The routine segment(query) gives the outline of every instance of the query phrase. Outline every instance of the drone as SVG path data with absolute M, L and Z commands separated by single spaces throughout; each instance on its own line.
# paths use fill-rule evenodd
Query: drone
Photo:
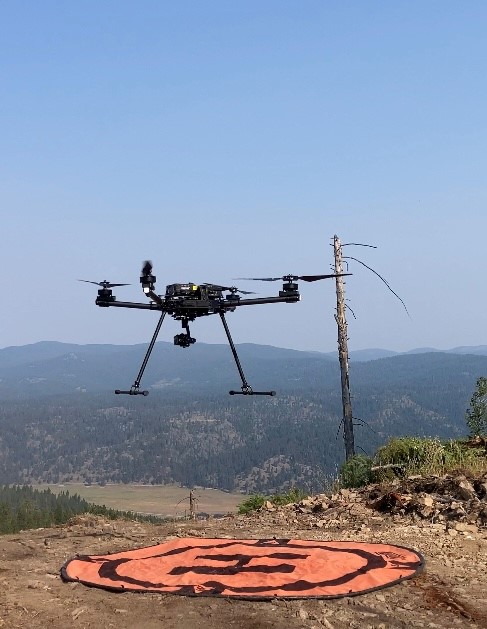
M 297 281 L 313 282 L 319 280 L 334 278 L 351 274 L 297 275 L 290 274 L 278 277 L 252 278 L 236 278 L 242 280 L 271 282 L 282 281 L 282 287 L 277 296 L 258 298 L 240 297 L 256 294 L 250 291 L 241 290 L 234 286 L 224 286 L 210 283 L 196 284 L 191 282 L 182 284 L 171 284 L 166 286 L 165 295 L 155 294 L 156 276 L 152 274 L 153 264 L 148 260 L 143 263 L 140 279 L 143 292 L 150 301 L 145 303 L 118 301 L 113 294 L 112 288 L 130 285 L 121 283 L 112 283 L 106 280 L 99 282 L 88 280 L 78 280 L 100 286 L 95 304 L 101 307 L 115 307 L 157 311 L 161 314 L 139 371 L 132 386 L 127 390 L 116 389 L 114 394 L 139 395 L 147 396 L 149 391 L 139 389 L 142 378 L 166 314 L 180 322 L 184 332 L 174 335 L 174 345 L 187 349 L 197 341 L 191 336 L 189 324 L 199 317 L 218 314 L 222 322 L 242 384 L 240 391 L 230 390 L 229 395 L 243 395 L 276 396 L 276 391 L 255 391 L 247 381 L 234 344 L 226 319 L 226 313 L 235 311 L 239 307 L 275 303 L 293 303 L 301 301 Z

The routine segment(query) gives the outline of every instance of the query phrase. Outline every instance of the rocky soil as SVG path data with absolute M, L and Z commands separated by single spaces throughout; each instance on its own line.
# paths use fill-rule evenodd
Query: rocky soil
M 151 525 L 124 521 L 111 522 L 91 516 L 80 516 L 66 526 L 28 531 L 0 537 L 0 628 L 104 628 L 225 629 L 229 628 L 322 629 L 372 629 L 429 627 L 434 628 L 487 627 L 487 476 L 472 478 L 460 476 L 409 478 L 384 486 L 372 486 L 359 491 L 342 490 L 334 495 L 313 496 L 297 504 L 276 508 L 270 503 L 250 516 L 232 515 L 225 518 Z M 329 600 L 278 600 L 259 602 L 211 598 L 191 598 L 173 595 L 129 593 L 116 594 L 75 583 L 63 583 L 58 572 L 66 560 L 78 554 L 104 554 L 158 543 L 173 536 L 248 538 L 288 537 L 327 540 L 351 540 L 392 543 L 415 548 L 425 556 L 426 570 L 416 578 L 379 591 L 355 597 Z

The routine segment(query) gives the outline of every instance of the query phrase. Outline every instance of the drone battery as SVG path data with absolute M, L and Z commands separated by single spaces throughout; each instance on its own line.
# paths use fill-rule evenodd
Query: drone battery
M 199 290 L 199 286 L 192 283 L 186 284 L 174 284 L 166 286 L 166 296 L 173 297 L 178 297 L 195 296 L 195 292 Z

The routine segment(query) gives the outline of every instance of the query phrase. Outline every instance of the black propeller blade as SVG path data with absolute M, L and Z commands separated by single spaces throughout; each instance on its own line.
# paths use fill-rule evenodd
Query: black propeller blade
M 142 275 L 150 275 L 152 271 L 153 265 L 151 260 L 148 260 L 144 261 L 142 269 Z
M 236 292 L 247 295 L 248 294 L 255 294 L 255 292 L 251 291 L 246 291 L 239 289 L 235 286 L 229 287 L 222 286 L 209 283 L 204 283 L 203 286 L 207 286 L 216 290 L 223 291 L 229 291 L 232 293 L 236 293 Z
M 352 275 L 351 273 L 343 273 L 339 274 L 334 274 L 314 275 L 298 276 L 296 279 L 302 280 L 308 282 L 313 282 L 318 280 L 327 279 Z
M 340 274 L 333 274 L 311 275 L 306 275 L 298 276 L 290 274 L 285 276 L 278 277 L 258 278 L 234 278 L 240 280 L 265 281 L 293 281 L 300 280 L 308 282 L 313 282 L 318 280 L 327 279 L 345 276 L 353 274 L 349 273 L 342 273 Z
M 106 289 L 121 286 L 126 286 L 131 284 L 121 283 L 111 283 L 105 280 L 101 282 L 80 279 L 77 281 L 80 281 L 94 284 Z

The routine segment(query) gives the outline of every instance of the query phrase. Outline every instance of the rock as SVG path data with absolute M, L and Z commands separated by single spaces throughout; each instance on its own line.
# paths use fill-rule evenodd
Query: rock
M 482 482 L 484 483 L 478 483 L 478 484 L 475 488 L 476 490 L 478 495 L 482 500 L 487 499 L 487 482 Z
M 424 507 L 420 509 L 418 509 L 418 513 L 424 518 L 430 518 L 434 512 L 435 511 L 433 508 L 429 507 Z
M 465 500 L 478 500 L 476 493 L 473 486 L 469 481 L 465 479 L 466 480 L 460 480 L 457 484 L 457 492 L 460 497 Z
M 455 530 L 461 532 L 477 533 L 478 532 L 478 528 L 476 525 L 472 524 L 468 524 L 461 522 L 455 524 Z
M 430 495 L 426 494 L 421 494 L 416 500 L 416 502 L 421 505 L 428 507 L 432 507 L 434 503 L 433 499 Z
M 315 503 L 312 508 L 312 512 L 315 513 L 319 512 L 324 511 L 328 508 L 329 503 L 325 501 L 320 501 L 316 503 Z
M 79 617 L 79 616 L 87 611 L 85 607 L 79 607 L 72 611 L 71 615 L 74 621 L 75 620 Z

